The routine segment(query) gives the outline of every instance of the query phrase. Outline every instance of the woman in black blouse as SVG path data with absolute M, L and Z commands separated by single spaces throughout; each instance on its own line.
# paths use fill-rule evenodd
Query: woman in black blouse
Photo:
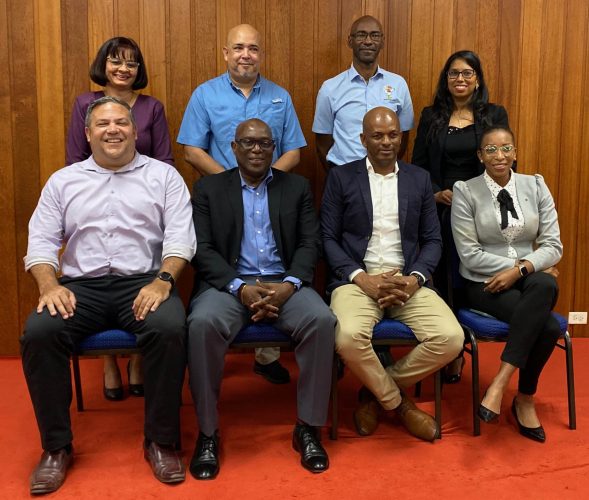
M 420 119 L 413 151 L 412 163 L 420 166 L 430 172 L 434 194 L 442 224 L 442 236 L 446 242 L 451 236 L 449 221 L 449 208 L 452 203 L 452 189 L 455 182 L 468 180 L 481 174 L 484 169 L 477 156 L 478 145 L 483 131 L 492 126 L 501 126 L 508 127 L 508 118 L 505 110 L 502 106 L 490 103 L 480 59 L 473 51 L 457 51 L 449 57 L 440 74 L 433 104 L 423 109 Z M 445 259 L 442 259 L 434 276 L 434 281 L 444 298 L 448 299 Z M 456 362 L 448 366 L 445 372 L 445 382 L 450 383 L 459 382 L 463 361 L 460 357 Z

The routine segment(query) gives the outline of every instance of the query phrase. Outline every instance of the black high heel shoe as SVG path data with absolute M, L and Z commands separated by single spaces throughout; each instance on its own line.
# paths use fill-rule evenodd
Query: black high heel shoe
M 130 364 L 131 360 L 129 360 L 127 364 L 127 372 L 129 383 L 129 394 L 138 397 L 144 397 L 144 385 L 142 384 L 132 384 L 130 381 Z
M 123 399 L 124 395 L 123 387 L 110 388 L 106 388 L 105 377 L 103 379 L 103 394 L 106 399 L 112 401 L 119 401 Z
M 482 421 L 489 424 L 497 424 L 499 421 L 499 414 L 487 408 L 481 403 L 479 406 L 477 414 Z
M 462 353 L 459 358 L 457 358 L 453 361 L 444 367 L 442 374 L 443 382 L 446 384 L 455 384 L 460 382 L 463 369 L 465 364 L 465 359 Z M 454 372 L 456 363 L 460 363 L 460 367 L 457 372 Z
M 544 443 L 546 439 L 545 432 L 542 426 L 532 428 L 524 426 L 519 420 L 517 415 L 516 404 L 516 397 L 513 398 L 511 409 L 512 413 L 514 417 L 520 434 L 525 437 L 538 442 Z

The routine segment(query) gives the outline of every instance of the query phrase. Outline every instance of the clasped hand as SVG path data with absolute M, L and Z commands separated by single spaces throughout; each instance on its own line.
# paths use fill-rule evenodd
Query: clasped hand
M 253 313 L 251 319 L 255 322 L 265 319 L 276 319 L 279 315 L 280 308 L 290 297 L 294 292 L 295 289 L 293 284 L 289 282 L 282 282 L 278 283 L 268 282 L 262 282 L 256 279 L 256 285 L 251 285 L 247 284 L 242 287 L 239 298 L 242 304 L 248 308 Z
M 354 278 L 354 282 L 370 297 L 378 303 L 380 309 L 383 309 L 394 306 L 404 306 L 419 288 L 417 280 L 414 276 L 410 276 L 398 275 L 398 270 L 394 269 L 388 272 L 375 275 L 370 275 L 364 272 L 359 274 Z

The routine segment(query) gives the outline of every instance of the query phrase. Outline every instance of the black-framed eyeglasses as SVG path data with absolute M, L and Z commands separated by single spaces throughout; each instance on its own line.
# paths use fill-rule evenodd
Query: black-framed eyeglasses
M 245 150 L 252 150 L 257 144 L 262 150 L 266 151 L 271 150 L 275 144 L 274 140 L 268 139 L 262 139 L 260 140 L 245 138 L 234 141 L 241 147 Z
M 141 64 L 135 61 L 130 61 L 122 59 L 117 58 L 107 57 L 107 60 L 116 68 L 122 67 L 124 65 L 130 70 L 137 70 L 140 65 Z
M 372 41 L 378 43 L 383 39 L 384 35 L 381 31 L 366 32 L 364 31 L 360 31 L 349 35 L 357 42 L 361 42 L 365 41 L 369 36 Z
M 461 71 L 455 70 L 449 70 L 447 73 L 448 78 L 452 80 L 457 79 L 461 74 L 464 79 L 469 80 L 476 74 L 475 70 L 470 69 L 466 69 Z
M 512 144 L 505 144 L 501 146 L 492 145 L 488 145 L 482 148 L 482 151 L 486 154 L 492 156 L 496 155 L 500 151 L 507 155 L 511 154 L 515 150 L 515 146 Z

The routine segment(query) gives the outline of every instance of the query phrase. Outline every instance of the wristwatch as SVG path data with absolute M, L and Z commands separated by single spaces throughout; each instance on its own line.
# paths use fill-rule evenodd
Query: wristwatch
M 424 286 L 425 284 L 425 280 L 423 276 L 419 273 L 414 271 L 409 274 L 417 279 L 417 283 L 419 287 L 420 288 Z
M 174 287 L 175 283 L 175 281 L 173 277 L 170 273 L 166 272 L 161 272 L 157 274 L 157 278 L 163 281 L 168 282 L 170 283 L 172 288 Z
M 527 268 L 524 264 L 522 264 L 518 266 L 519 272 L 521 277 L 526 277 L 529 273 L 528 269 Z

